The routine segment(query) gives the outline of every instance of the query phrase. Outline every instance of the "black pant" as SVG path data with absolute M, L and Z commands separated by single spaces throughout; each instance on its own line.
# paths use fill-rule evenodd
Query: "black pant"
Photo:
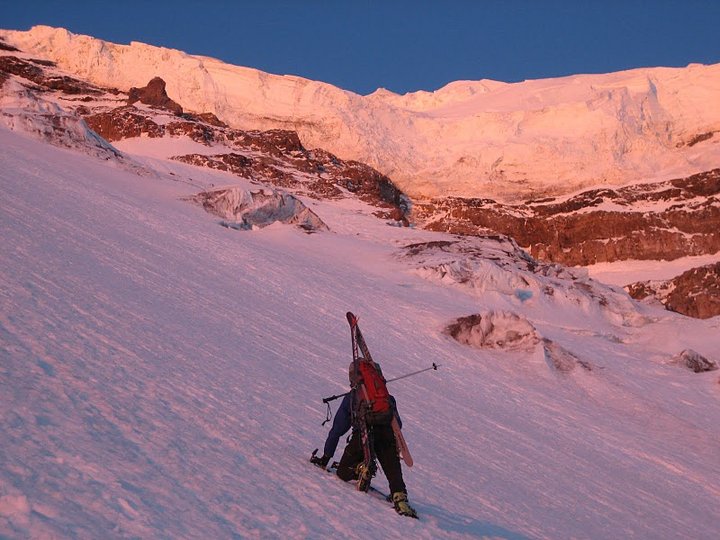
M 391 494 L 397 492 L 406 492 L 406 487 L 402 475 L 400 460 L 398 455 L 394 433 L 390 425 L 371 426 L 375 453 L 384 473 L 388 480 Z M 354 430 L 340 460 L 337 470 L 338 477 L 345 481 L 356 479 L 357 475 L 355 471 L 356 466 L 364 460 L 361 436 L 359 430 Z

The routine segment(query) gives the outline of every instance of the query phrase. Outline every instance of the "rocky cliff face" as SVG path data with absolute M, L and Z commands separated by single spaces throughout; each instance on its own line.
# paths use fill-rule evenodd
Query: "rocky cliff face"
M 217 153 L 175 155 L 173 159 L 190 164 L 229 172 L 243 178 L 256 180 L 312 197 L 327 198 L 341 198 L 350 193 L 364 201 L 380 207 L 382 216 L 406 222 L 407 203 L 403 195 L 388 177 L 362 163 L 342 160 L 322 149 L 310 150 L 304 148 L 296 132 L 284 130 L 246 131 L 229 128 L 210 115 L 182 114 L 180 118 L 165 118 L 161 120 L 131 106 L 123 106 L 107 111 L 95 113 L 86 108 L 81 111 L 88 125 L 107 140 L 114 141 L 143 136 L 152 138 L 185 136 L 201 144 L 219 149 Z M 175 115 L 177 111 L 170 109 L 170 113 Z
M 55 73 L 47 69 L 56 67 L 53 62 L 39 59 L 26 59 L 13 55 L 1 55 L 0 60 L 0 70 L 5 76 L 14 75 L 36 84 L 44 91 L 57 91 L 67 94 L 74 95 L 97 96 L 109 90 L 102 89 L 94 85 L 69 76 Z
M 590 190 L 565 199 L 550 198 L 509 205 L 486 199 L 443 198 L 413 203 L 412 218 L 427 229 L 464 234 L 478 234 L 494 231 L 511 236 L 539 259 L 570 265 L 584 265 L 630 259 L 670 260 L 689 255 L 711 254 L 720 250 L 720 168 L 704 173 L 662 182 L 639 184 L 616 189 Z
M 670 280 L 662 281 L 648 281 L 635 283 L 627 286 L 628 293 L 634 298 L 640 300 L 651 298 L 659 300 L 667 309 L 689 316 L 703 319 L 720 315 L 720 262 L 691 269 Z

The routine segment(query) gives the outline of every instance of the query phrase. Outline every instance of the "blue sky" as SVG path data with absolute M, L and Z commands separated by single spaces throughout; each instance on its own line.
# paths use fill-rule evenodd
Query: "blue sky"
M 509 82 L 582 73 L 601 73 L 646 66 L 684 66 L 691 62 L 720 63 L 720 0 L 649 1 L 633 0 L 543 0 L 349 1 L 182 1 L 74 1 L 0 0 L 0 28 L 26 29 L 36 24 L 52 25 L 119 43 L 138 41 L 204 55 L 278 74 L 292 74 L 323 81 L 366 95 L 381 86 L 398 93 L 419 90 L 434 90 L 454 80 L 489 78 Z

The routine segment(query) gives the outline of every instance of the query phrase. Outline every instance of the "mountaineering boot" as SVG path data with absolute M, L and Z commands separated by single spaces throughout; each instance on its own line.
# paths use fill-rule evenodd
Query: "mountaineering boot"
M 403 492 L 396 492 L 392 494 L 392 500 L 395 509 L 398 514 L 411 517 L 416 518 L 418 517 L 416 511 L 409 505 L 408 500 L 407 494 Z
M 370 461 L 372 462 L 368 465 L 363 462 L 358 464 L 355 469 L 357 476 L 357 490 L 367 492 L 370 486 L 372 478 L 375 474 L 376 470 L 375 461 Z
M 318 449 L 315 449 L 311 455 L 310 462 L 315 465 L 324 469 L 325 469 L 330 459 L 330 456 L 326 456 L 318 457 L 317 455 Z

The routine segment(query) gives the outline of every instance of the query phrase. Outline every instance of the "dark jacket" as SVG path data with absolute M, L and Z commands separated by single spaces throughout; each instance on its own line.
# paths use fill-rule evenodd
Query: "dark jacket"
M 348 432 L 352 426 L 352 416 L 351 411 L 352 393 L 345 395 L 335 415 L 332 426 L 325 443 L 324 450 L 324 456 L 332 457 L 336 450 L 340 438 Z M 402 427 L 402 422 L 397 410 L 396 402 L 394 397 L 390 395 L 390 400 L 392 409 L 400 427 Z

